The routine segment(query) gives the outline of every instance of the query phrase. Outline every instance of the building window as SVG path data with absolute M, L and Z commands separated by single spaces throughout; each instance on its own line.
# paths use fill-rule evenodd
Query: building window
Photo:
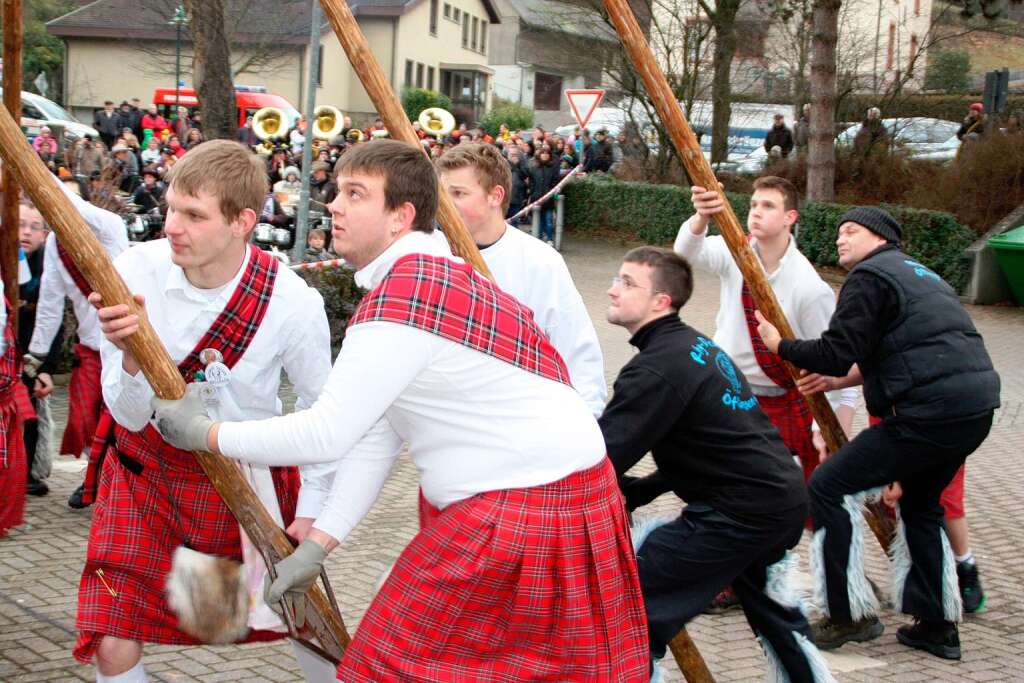
M 537 72 L 535 78 L 534 94 L 535 98 L 534 105 L 534 109 L 541 110 L 558 111 L 560 107 L 562 92 L 563 79 L 561 76 Z
M 452 15 L 453 20 L 457 23 L 461 23 L 461 12 L 459 8 L 453 8 Z
M 417 63 L 416 68 L 416 88 L 424 88 L 424 79 L 425 65 L 421 63 Z
M 435 67 L 427 67 L 427 89 L 434 90 L 435 76 Z
M 912 34 L 910 40 L 910 51 L 907 69 L 908 75 L 912 75 L 914 70 L 916 59 L 919 49 L 919 40 L 916 34 Z
M 891 22 L 889 26 L 887 51 L 886 66 L 886 70 L 891 70 L 894 65 L 894 59 L 896 35 L 896 26 L 894 22 Z
M 487 44 L 488 22 L 481 20 L 480 45 L 480 51 L 486 54 Z
M 445 19 L 451 19 L 451 9 L 452 11 L 451 4 L 445 3 L 443 9 L 443 15 Z
M 437 35 L 437 30 L 438 18 L 439 0 L 430 0 L 430 31 L 431 35 Z
M 405 87 L 412 87 L 413 83 L 413 62 L 410 60 L 406 60 L 405 65 L 405 76 L 404 83 Z
M 472 17 L 471 42 L 471 50 L 478 50 L 478 42 L 479 22 L 478 17 Z
M 469 16 L 467 13 L 463 13 L 462 18 L 462 48 L 469 48 L 469 31 L 470 27 Z

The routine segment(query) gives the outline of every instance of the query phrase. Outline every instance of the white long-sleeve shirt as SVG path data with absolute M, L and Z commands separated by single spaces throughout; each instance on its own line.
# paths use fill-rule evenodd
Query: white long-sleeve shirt
M 692 218 L 681 225 L 673 249 L 695 266 L 719 276 L 721 284 L 719 309 L 716 319 L 715 343 L 725 350 L 747 379 L 755 395 L 776 395 L 779 388 L 764 372 L 756 360 L 741 300 L 743 277 L 722 236 L 693 235 L 690 228 Z M 774 272 L 766 276 L 797 338 L 818 338 L 827 327 L 836 306 L 836 296 L 830 286 L 822 279 L 809 261 L 798 249 L 794 239 L 790 239 L 789 246 Z M 826 394 L 833 408 L 843 405 L 855 408 L 860 390 L 856 386 Z M 756 256 L 756 239 L 752 244 Z
M 497 242 L 480 251 L 498 286 L 532 310 L 535 321 L 565 361 L 574 387 L 582 396 L 596 417 L 604 411 L 607 394 L 603 358 L 596 331 L 563 258 L 554 248 L 509 225 L 504 234 Z
M 245 354 L 232 369 L 230 383 L 219 391 L 218 404 L 209 411 L 218 420 L 260 419 L 281 414 L 283 407 L 278 395 L 283 368 L 297 393 L 296 410 L 311 406 L 330 372 L 330 335 L 322 297 L 288 268 L 279 268 L 268 308 Z M 243 274 L 248 255 L 231 281 L 217 290 L 202 290 L 190 284 L 183 270 L 172 263 L 170 246 L 165 239 L 139 244 L 115 259 L 115 266 L 133 293 L 145 295 L 147 317 L 175 364 L 189 354 L 227 305 Z M 150 422 L 154 392 L 141 372 L 131 376 L 122 369 L 123 353 L 104 337 L 101 343 L 103 397 L 115 420 L 130 431 L 140 431 Z M 331 468 L 319 466 L 302 470 L 303 482 L 299 498 L 300 516 L 310 516 L 319 511 L 330 484 L 319 481 Z M 253 485 L 269 482 L 269 470 L 262 468 Z M 256 488 L 262 500 L 266 492 Z M 250 470 L 250 481 L 256 475 Z
M 41 357 L 47 354 L 63 320 L 65 296 L 70 298 L 77 323 L 77 334 L 80 343 L 94 350 L 99 349 L 101 335 L 96 311 L 79 289 L 58 255 L 55 233 L 51 232 L 47 237 L 44 255 L 44 262 L 33 333 L 29 346 L 29 353 Z M 69 190 L 64 183 L 58 180 L 58 184 L 88 225 L 113 260 L 128 247 L 127 231 L 123 220 L 115 214 L 90 204 Z
M 547 484 L 598 463 L 605 455 L 603 436 L 586 403 L 573 388 L 514 367 L 506 362 L 413 327 L 376 320 L 351 327 L 321 395 L 309 410 L 258 422 L 223 423 L 219 427 L 218 447 L 225 456 L 269 464 L 339 461 L 331 494 L 314 527 L 342 541 L 372 506 L 404 441 L 409 444 L 410 457 L 420 472 L 423 493 L 429 502 L 440 508 L 482 492 Z M 452 258 L 445 242 L 416 231 L 399 239 L 356 275 L 357 284 L 370 289 L 379 284 L 399 257 L 415 252 Z

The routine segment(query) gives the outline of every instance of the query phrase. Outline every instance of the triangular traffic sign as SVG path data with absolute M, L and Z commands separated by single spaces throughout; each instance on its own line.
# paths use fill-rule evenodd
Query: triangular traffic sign
M 587 124 L 604 95 L 605 91 L 600 89 L 566 89 L 565 94 L 568 100 L 571 109 L 581 129 L 586 127 Z

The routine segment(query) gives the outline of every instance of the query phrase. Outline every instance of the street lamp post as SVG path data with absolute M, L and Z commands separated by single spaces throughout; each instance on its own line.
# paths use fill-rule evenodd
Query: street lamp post
M 175 107 L 174 114 L 177 115 L 177 107 L 180 106 L 181 66 L 181 34 L 182 28 L 187 22 L 187 16 L 183 6 L 179 5 L 176 9 L 172 19 L 168 22 L 176 27 L 176 69 L 175 92 Z

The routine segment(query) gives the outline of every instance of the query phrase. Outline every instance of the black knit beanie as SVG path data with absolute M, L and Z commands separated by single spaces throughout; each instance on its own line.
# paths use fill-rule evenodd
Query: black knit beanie
M 876 207 L 858 207 L 845 212 L 839 220 L 839 226 L 846 222 L 855 222 L 892 243 L 899 243 L 902 235 L 902 229 L 900 225 L 888 212 Z

